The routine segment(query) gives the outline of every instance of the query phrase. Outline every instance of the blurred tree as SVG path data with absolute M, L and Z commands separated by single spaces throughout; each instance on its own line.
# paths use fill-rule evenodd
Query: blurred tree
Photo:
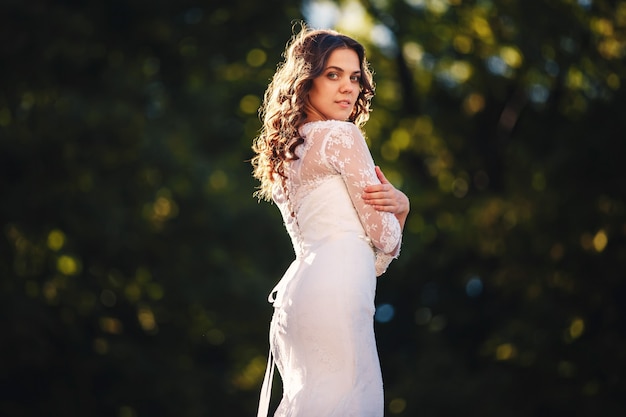
M 240 416 L 253 414 L 265 365 L 270 308 L 264 297 L 294 256 L 275 207 L 252 199 L 250 144 L 258 128 L 257 108 L 295 20 L 301 17 L 348 32 L 367 44 L 378 87 L 367 135 L 378 163 L 413 199 L 402 254 L 379 284 L 377 324 L 389 415 L 622 416 L 625 412 L 626 322 L 624 168 L 619 159 L 625 153 L 625 105 L 626 1 L 421 0 L 349 1 L 262 2 L 246 1 L 6 1 L 0 7 L 0 190 L 0 312 L 0 414 L 12 416 Z
M 256 107 L 299 9 L 286 3 L 274 9 L 253 1 L 226 2 L 110 1 L 4 1 L 0 15 L 2 65 L 0 69 L 0 188 L 2 192 L 0 270 L 2 274 L 0 364 L 0 415 L 95 416 L 165 416 L 248 415 L 257 403 L 256 383 L 262 370 L 269 311 L 264 296 L 289 254 L 289 244 L 271 207 L 261 206 L 251 197 L 255 187 L 250 174 L 250 142 L 257 128 Z

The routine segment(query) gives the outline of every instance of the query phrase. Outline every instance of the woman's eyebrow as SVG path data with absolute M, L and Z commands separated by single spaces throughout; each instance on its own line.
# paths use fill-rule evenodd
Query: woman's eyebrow
M 344 69 L 341 68 L 336 66 L 330 66 L 326 68 L 326 70 L 333 69 L 340 72 L 345 72 Z M 361 73 L 361 71 L 360 70 L 356 70 L 351 73 L 354 74 Z

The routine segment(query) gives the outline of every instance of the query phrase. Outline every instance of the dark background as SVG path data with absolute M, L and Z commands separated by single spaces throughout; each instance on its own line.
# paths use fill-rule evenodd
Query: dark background
M 260 125 L 256 109 L 297 19 L 319 19 L 320 4 L 279 1 L 3 0 L 0 15 L 0 415 L 15 417 L 139 417 L 254 416 L 268 348 L 267 335 L 271 309 L 265 298 L 294 256 L 276 206 L 253 199 L 250 144 Z M 401 256 L 378 282 L 376 328 L 386 390 L 386 415 L 437 417 L 626 416 L 626 199 L 626 66 L 626 1 L 594 0 L 390 0 L 325 3 L 345 12 L 331 24 L 366 44 L 378 86 L 367 134 L 375 160 L 412 201 Z M 281 386 L 276 378 L 273 406 L 278 400 Z

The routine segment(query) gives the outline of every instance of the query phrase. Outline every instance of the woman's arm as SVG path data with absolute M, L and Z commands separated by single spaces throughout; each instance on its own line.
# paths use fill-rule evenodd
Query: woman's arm
M 381 183 L 365 187 L 362 197 L 364 202 L 370 205 L 376 210 L 382 212 L 388 212 L 393 213 L 398 220 L 402 229 L 403 229 L 407 217 L 410 210 L 410 202 L 408 198 L 404 193 L 397 189 L 387 180 L 380 167 L 375 166 L 376 174 Z
M 368 186 L 380 184 L 370 152 L 360 130 L 354 124 L 346 122 L 335 122 L 325 134 L 325 139 L 322 147 L 321 154 L 325 163 L 341 175 L 351 199 L 367 235 L 378 250 L 383 253 L 395 257 L 399 253 L 402 231 L 398 217 L 392 212 L 375 209 L 372 205 L 366 204 L 362 198 L 364 189 Z

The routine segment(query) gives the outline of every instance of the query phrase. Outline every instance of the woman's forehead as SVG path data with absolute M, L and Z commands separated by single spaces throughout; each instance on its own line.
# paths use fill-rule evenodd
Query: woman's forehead
M 357 54 L 354 50 L 346 48 L 342 48 L 340 49 L 336 49 L 330 54 L 327 62 L 325 67 L 334 67 L 342 70 L 348 72 L 356 72 L 360 71 L 360 63 L 359 58 Z

